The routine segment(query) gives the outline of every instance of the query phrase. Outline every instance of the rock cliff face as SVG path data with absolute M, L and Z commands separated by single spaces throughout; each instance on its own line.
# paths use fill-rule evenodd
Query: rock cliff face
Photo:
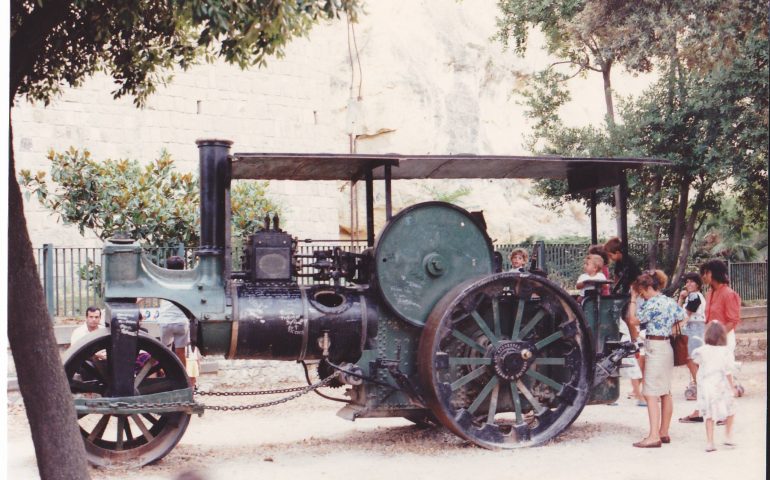
M 95 158 L 135 158 L 146 162 L 166 148 L 184 171 L 197 169 L 196 139 L 210 137 L 233 139 L 235 151 L 349 152 L 351 146 L 361 153 L 451 154 L 455 153 L 526 154 L 520 142 L 528 127 L 514 94 L 528 73 L 547 64 L 534 44 L 527 59 L 518 58 L 489 39 L 495 32 L 496 3 L 492 0 L 461 2 L 450 0 L 369 2 L 350 36 L 344 21 L 316 27 L 308 38 L 295 40 L 287 49 L 285 58 L 271 60 L 267 68 L 245 71 L 223 64 L 197 66 L 186 72 L 175 72 L 170 84 L 151 97 L 145 109 L 134 109 L 130 99 L 112 100 L 114 86 L 108 78 L 95 77 L 80 88 L 68 90 L 48 107 L 23 103 L 12 109 L 17 168 L 46 169 L 45 152 L 72 146 L 89 149 Z M 528 180 L 491 181 L 477 180 L 424 185 L 407 182 L 395 186 L 396 208 L 465 186 L 471 193 L 460 198 L 460 206 L 485 212 L 492 237 L 501 242 L 518 241 L 532 235 L 588 234 L 589 226 L 582 207 L 569 207 L 563 212 L 553 212 L 538 206 L 542 202 L 531 194 Z M 347 186 L 334 182 L 272 182 L 270 192 L 284 207 L 284 228 L 301 238 L 337 238 L 341 227 L 350 229 Z M 26 204 L 33 245 L 53 242 L 59 245 L 99 244 L 94 238 L 82 239 L 75 229 L 53 222 L 34 200 Z M 602 120 L 601 79 L 590 78 L 575 85 L 580 101 L 564 113 L 577 123 Z M 605 211 L 600 222 L 601 232 L 612 232 L 615 223 Z M 639 81 L 629 78 L 614 83 L 631 92 Z

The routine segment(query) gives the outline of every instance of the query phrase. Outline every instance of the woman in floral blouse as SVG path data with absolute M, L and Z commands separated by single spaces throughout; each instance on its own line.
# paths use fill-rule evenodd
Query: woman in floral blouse
M 642 323 L 646 329 L 645 349 L 646 357 L 642 392 L 647 402 L 649 425 L 649 433 L 644 439 L 632 445 L 641 448 L 658 448 L 663 443 L 670 443 L 669 428 L 673 411 L 673 402 L 671 394 L 671 380 L 674 366 L 673 351 L 669 340 L 674 324 L 685 319 L 685 312 L 675 301 L 659 292 L 667 283 L 667 276 L 660 270 L 643 272 L 632 285 L 629 313 L 629 325 L 633 333 L 637 332 Z M 644 298 L 644 303 L 637 312 L 638 297 Z

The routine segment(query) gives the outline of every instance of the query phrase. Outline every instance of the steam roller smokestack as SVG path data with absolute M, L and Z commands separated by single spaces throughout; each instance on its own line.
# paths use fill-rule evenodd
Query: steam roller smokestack
M 223 255 L 225 244 L 225 192 L 230 183 L 229 160 L 229 152 L 233 141 L 217 139 L 204 139 L 195 141 L 199 149 L 200 227 L 200 244 L 197 255 Z

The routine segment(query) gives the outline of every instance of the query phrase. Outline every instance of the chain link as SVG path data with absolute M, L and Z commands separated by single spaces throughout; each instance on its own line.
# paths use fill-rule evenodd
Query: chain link
M 272 393 L 280 393 L 297 392 L 292 395 L 272 401 L 246 405 L 227 406 L 213 405 L 203 405 L 206 410 L 224 411 L 243 410 L 247 410 L 270 407 L 290 401 L 317 389 L 328 385 L 337 375 L 332 375 L 320 381 L 308 386 L 257 392 L 218 392 L 219 395 L 226 396 L 236 395 L 236 396 L 252 394 L 253 395 L 260 395 Z M 212 394 L 217 396 L 217 393 Z
M 286 393 L 295 392 L 304 390 L 308 386 L 301 386 L 297 387 L 293 387 L 280 389 L 257 391 L 232 391 L 228 392 L 226 391 L 222 392 L 216 391 L 201 391 L 199 390 L 194 392 L 195 395 L 204 396 L 245 396 L 264 395 Z
M 198 395 L 207 396 L 238 396 L 261 395 L 296 392 L 289 396 L 266 402 L 244 405 L 211 405 L 199 404 L 194 401 L 190 402 L 184 402 L 180 401 L 174 402 L 142 403 L 114 402 L 109 404 L 110 407 L 129 410 L 123 414 L 130 414 L 130 410 L 148 410 L 159 408 L 173 407 L 188 408 L 202 407 L 206 410 L 223 411 L 249 410 L 269 407 L 288 402 L 319 388 L 327 386 L 337 375 L 332 375 L 322 380 L 308 386 L 300 387 L 295 387 L 262 391 L 240 392 L 213 392 L 209 391 L 205 392 L 200 391 L 195 393 Z

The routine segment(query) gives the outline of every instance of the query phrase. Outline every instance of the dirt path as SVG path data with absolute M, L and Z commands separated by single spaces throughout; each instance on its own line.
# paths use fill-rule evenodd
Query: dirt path
M 337 404 L 312 395 L 289 404 L 261 411 L 241 413 L 207 412 L 202 418 L 194 417 L 179 445 L 158 464 L 137 471 L 91 470 L 94 479 L 171 479 L 184 470 L 196 469 L 208 480 L 271 479 L 334 479 L 354 475 L 369 480 L 401 478 L 418 479 L 470 479 L 493 472 L 497 479 L 511 479 L 534 475 L 538 478 L 646 480 L 674 478 L 681 480 L 729 479 L 756 480 L 765 478 L 767 394 L 765 362 L 750 362 L 743 365 L 742 381 L 748 394 L 737 401 L 736 434 L 737 448 L 721 447 L 722 427 L 717 430 L 720 449 L 713 453 L 704 453 L 705 430 L 702 424 L 674 424 L 671 431 L 672 443 L 660 449 L 637 450 L 630 445 L 646 433 L 646 410 L 626 399 L 628 386 L 624 382 L 618 406 L 588 406 L 575 423 L 561 436 L 546 446 L 506 452 L 492 452 L 464 444 L 454 436 L 439 429 L 421 430 L 402 419 L 366 419 L 351 423 L 336 417 Z M 9 412 L 8 451 L 8 478 L 38 478 L 26 419 L 22 407 L 11 407 Z M 686 370 L 678 367 L 675 372 L 675 418 L 685 415 L 693 408 L 693 402 L 684 402 L 682 392 L 686 379 Z

